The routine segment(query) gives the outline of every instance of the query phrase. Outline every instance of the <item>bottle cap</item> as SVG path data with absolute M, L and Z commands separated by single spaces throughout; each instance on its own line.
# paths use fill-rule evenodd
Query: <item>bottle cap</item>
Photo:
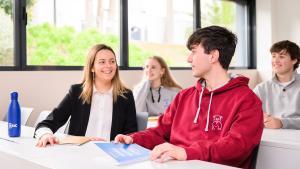
M 11 100 L 17 100 L 18 98 L 18 93 L 16 92 L 11 92 Z

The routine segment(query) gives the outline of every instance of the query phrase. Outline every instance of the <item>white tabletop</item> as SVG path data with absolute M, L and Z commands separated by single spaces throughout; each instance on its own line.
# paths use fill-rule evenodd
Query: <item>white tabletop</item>
M 280 129 L 264 129 L 259 149 L 257 157 L 256 169 L 280 169 L 284 168 L 293 169 L 299 169 L 300 163 L 299 159 L 300 153 L 300 130 Z
M 281 129 L 264 129 L 261 141 L 261 145 L 265 145 L 269 146 L 280 147 L 285 148 L 296 149 L 300 150 L 300 130 Z
M 235 167 L 226 166 L 208 162 L 198 160 L 186 161 L 171 161 L 164 163 L 159 163 L 148 161 L 146 161 L 128 165 L 117 166 L 112 158 L 107 155 L 92 142 L 87 143 L 81 146 L 67 145 L 61 145 L 49 146 L 45 148 L 41 148 L 35 147 L 36 140 L 33 137 L 34 129 L 30 127 L 22 126 L 21 137 L 13 138 L 8 137 L 7 130 L 7 123 L 0 121 L 0 137 L 15 141 L 12 142 L 0 139 L 0 162 L 1 160 L 0 168 L 4 168 L 14 166 L 13 168 L 31 168 L 33 167 L 39 169 L 51 168 L 64 169 L 79 169 L 84 168 L 93 169 L 99 168 L 120 169 L 118 168 L 127 169 L 180 169 L 184 168 L 195 169 L 229 169 Z M 14 165 L 10 163 L 14 161 Z M 63 135 L 59 135 L 60 138 Z

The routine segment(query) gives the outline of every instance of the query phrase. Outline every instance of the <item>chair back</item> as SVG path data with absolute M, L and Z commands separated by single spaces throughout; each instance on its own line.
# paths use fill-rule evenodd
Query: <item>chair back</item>
M 137 112 L 136 117 L 137 115 L 137 119 L 138 131 L 146 130 L 145 129 L 147 128 L 148 116 L 148 112 Z
M 42 111 L 39 115 L 35 123 L 34 127 L 36 127 L 38 123 L 39 123 L 47 118 L 47 116 L 52 112 L 50 111 Z
M 37 119 L 35 123 L 35 127 L 36 127 L 38 123 L 46 119 L 47 117 L 51 112 L 52 111 L 42 111 Z M 68 134 L 66 133 L 68 133 L 68 129 L 70 120 L 70 117 L 67 122 L 55 132 L 62 133 Z
M 26 125 L 27 122 L 30 116 L 33 111 L 33 108 L 29 107 L 22 107 L 20 108 L 21 110 L 21 125 Z M 3 119 L 3 121 L 9 121 L 7 120 L 8 116 L 6 113 Z
M 68 134 L 70 120 L 70 116 L 68 120 L 68 121 L 55 132 L 57 132 L 61 133 Z
M 259 145 L 258 145 L 253 149 L 252 153 L 252 157 L 249 169 L 255 169 L 256 167 L 258 153 L 259 147 Z
M 26 125 L 27 122 L 32 112 L 33 112 L 33 108 L 27 107 L 21 107 L 21 125 Z

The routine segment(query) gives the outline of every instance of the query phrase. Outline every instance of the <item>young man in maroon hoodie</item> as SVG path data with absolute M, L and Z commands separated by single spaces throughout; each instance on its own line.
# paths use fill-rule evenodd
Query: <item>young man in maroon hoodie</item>
M 170 159 L 183 160 L 202 160 L 239 167 L 248 168 L 252 158 L 252 151 L 260 142 L 263 126 L 263 114 L 261 102 L 248 86 L 249 79 L 243 76 L 231 75 L 227 73 L 228 68 L 236 47 L 237 39 L 233 33 L 222 27 L 216 26 L 212 26 L 196 30 L 188 39 L 187 46 L 192 52 L 188 57 L 188 61 L 192 67 L 193 76 L 199 79 L 195 86 L 183 90 L 179 93 L 163 115 L 159 116 L 158 126 L 154 128 L 150 128 L 146 130 L 128 135 L 117 135 L 115 141 L 129 144 L 135 143 L 152 150 L 151 155 L 152 160 L 163 162 Z

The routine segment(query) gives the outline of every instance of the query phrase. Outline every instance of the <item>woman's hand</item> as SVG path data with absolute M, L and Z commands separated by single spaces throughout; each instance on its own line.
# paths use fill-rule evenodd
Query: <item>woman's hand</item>
M 57 138 L 52 134 L 46 133 L 48 134 L 45 134 L 41 137 L 40 138 L 37 143 L 36 146 L 37 147 L 46 147 L 46 146 L 49 142 L 51 146 L 55 144 L 58 144 L 59 142 L 58 138 Z

